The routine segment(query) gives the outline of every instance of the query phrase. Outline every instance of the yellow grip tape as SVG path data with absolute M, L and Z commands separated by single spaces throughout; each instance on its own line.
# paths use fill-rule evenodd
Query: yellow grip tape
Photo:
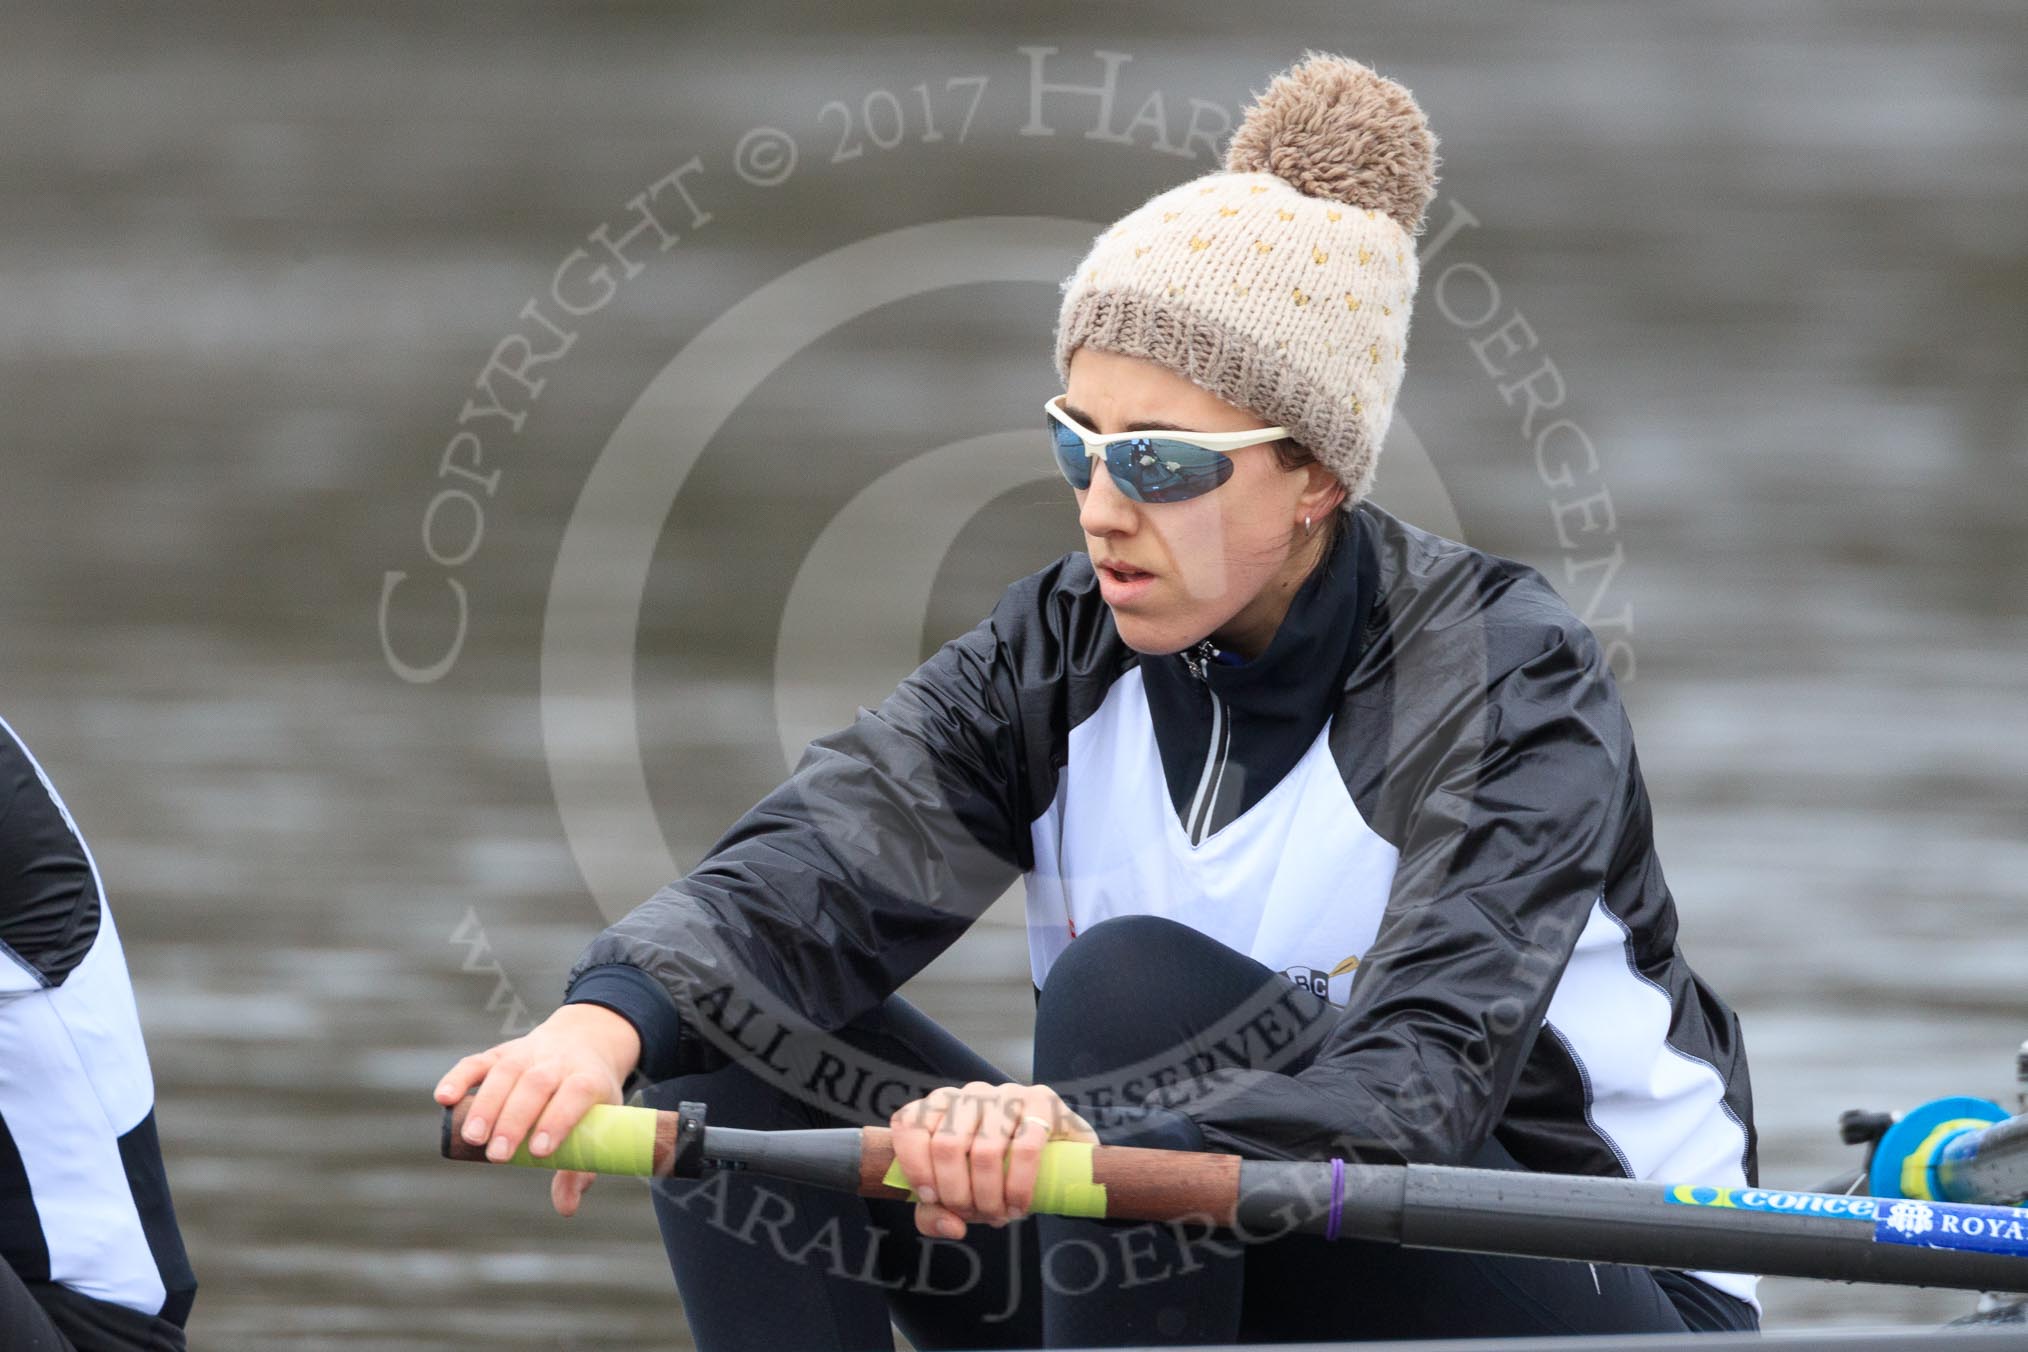
M 1913 1199 L 1934 1200 L 1929 1185 L 1930 1170 L 1942 1145 L 1949 1139 L 1968 1129 L 1982 1129 L 1992 1124 L 1988 1121 L 1972 1118 L 1961 1118 L 1946 1121 L 1938 1125 L 1902 1162 L 1900 1178 L 1902 1196 Z
M 1092 1182 L 1092 1143 L 1053 1140 L 1044 1144 L 1040 1155 L 1031 1213 L 1102 1219 L 1107 1215 L 1106 1186 Z M 884 1184 L 907 1192 L 910 1200 L 916 1200 L 897 1159 L 891 1163 L 882 1180 Z
M 579 1123 L 547 1157 L 531 1156 L 525 1139 L 508 1162 L 516 1165 L 611 1174 L 646 1176 L 652 1174 L 657 1112 L 647 1108 L 597 1104 L 589 1108 Z

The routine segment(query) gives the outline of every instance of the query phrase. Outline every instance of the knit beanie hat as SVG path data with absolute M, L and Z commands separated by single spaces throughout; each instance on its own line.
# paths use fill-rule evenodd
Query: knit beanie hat
M 1405 347 L 1419 271 L 1414 245 L 1436 185 L 1436 140 L 1408 89 L 1345 57 L 1309 51 L 1259 95 L 1230 140 L 1223 168 L 1156 195 L 1101 234 L 1064 287 L 1053 356 L 1059 377 L 1068 384 L 1070 356 L 1083 344 L 1165 365 L 1227 402 L 1286 428 L 1346 485 L 1348 509 L 1366 497 L 1404 373 Z

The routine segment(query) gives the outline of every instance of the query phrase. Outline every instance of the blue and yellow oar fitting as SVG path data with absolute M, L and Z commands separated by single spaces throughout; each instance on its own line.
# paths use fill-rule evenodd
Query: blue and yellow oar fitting
M 2009 1116 L 1993 1101 L 1962 1095 L 1938 1099 L 1918 1106 L 1898 1119 L 1881 1138 L 1874 1151 L 1868 1179 L 1869 1190 L 1874 1196 L 1935 1201 L 1954 1200 L 1939 1185 L 1936 1167 L 1948 1142 L 1968 1132 L 1977 1131 Z

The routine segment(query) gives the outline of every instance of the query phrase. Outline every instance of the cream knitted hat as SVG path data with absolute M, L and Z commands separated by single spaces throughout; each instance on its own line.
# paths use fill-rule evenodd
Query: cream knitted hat
M 1068 382 L 1070 357 L 1081 344 L 1159 362 L 1236 406 L 1284 426 L 1347 486 L 1347 509 L 1366 497 L 1404 373 L 1405 347 L 1419 271 L 1414 245 L 1437 182 L 1436 140 L 1408 89 L 1345 57 L 1311 51 L 1255 98 L 1228 145 L 1224 167 L 1154 196 L 1102 234 L 1064 285 L 1054 351 L 1058 376 Z

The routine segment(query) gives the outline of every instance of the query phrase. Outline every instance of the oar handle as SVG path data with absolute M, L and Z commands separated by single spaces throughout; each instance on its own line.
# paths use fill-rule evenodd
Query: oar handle
M 703 1105 L 685 1104 L 681 1111 L 595 1104 L 550 1155 L 534 1157 L 524 1142 L 506 1163 L 528 1167 L 654 1177 L 695 1177 L 704 1167 L 727 1164 L 781 1177 L 846 1187 L 869 1198 L 912 1199 L 895 1159 L 890 1130 L 879 1125 L 833 1131 L 761 1132 L 704 1126 Z M 1239 1190 L 1241 1161 L 1237 1156 L 1052 1140 L 1041 1149 L 1033 1212 L 1130 1220 L 1195 1220 L 1214 1225 L 1231 1225 Z M 468 1097 L 444 1111 L 440 1150 L 449 1159 L 486 1163 L 485 1147 L 465 1141 L 462 1128 L 474 1098 Z
M 520 1166 L 614 1174 L 667 1177 L 677 1172 L 678 1146 L 703 1135 L 702 1113 L 687 1130 L 682 1113 L 600 1104 L 590 1107 L 578 1124 L 548 1156 L 531 1156 L 525 1139 L 506 1163 Z M 464 1139 L 463 1129 L 476 1095 L 468 1096 L 444 1110 L 440 1147 L 445 1159 L 488 1163 L 485 1143 L 473 1144 Z
M 1219 1226 L 1231 1225 L 1239 1191 L 1241 1158 L 1231 1155 L 1051 1140 L 1042 1146 L 1032 1207 L 1034 1213 L 1141 1221 L 1196 1220 Z M 903 1177 L 894 1160 L 891 1131 L 884 1127 L 861 1127 L 860 1196 L 913 1198 L 901 1184 Z

